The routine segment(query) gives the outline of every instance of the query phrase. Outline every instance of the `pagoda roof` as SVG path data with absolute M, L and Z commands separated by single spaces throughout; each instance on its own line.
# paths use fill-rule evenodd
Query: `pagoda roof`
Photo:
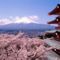
M 55 17 L 57 18 L 52 21 L 48 22 L 48 24 L 60 24 L 60 16 L 57 16 L 59 17 Z
M 47 14 L 49 15 L 60 15 L 60 4 L 57 4 L 57 5 L 52 11 Z

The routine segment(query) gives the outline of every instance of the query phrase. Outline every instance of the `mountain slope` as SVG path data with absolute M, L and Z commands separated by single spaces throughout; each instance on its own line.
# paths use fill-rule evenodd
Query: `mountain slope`
M 0 24 L 0 29 L 3 30 L 15 30 L 26 29 L 24 30 L 28 29 L 29 31 L 29 29 L 33 30 L 34 29 L 39 30 L 37 29 L 42 30 L 54 29 L 54 26 L 52 26 L 44 24 L 39 24 L 31 23 L 27 24 L 19 23 L 21 24 L 14 23 L 16 24 L 11 23 L 13 24 L 1 25 Z

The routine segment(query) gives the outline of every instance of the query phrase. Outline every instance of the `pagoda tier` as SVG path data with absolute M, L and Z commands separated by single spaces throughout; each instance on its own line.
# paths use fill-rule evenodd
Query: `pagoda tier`
M 60 16 L 56 17 L 56 19 L 52 21 L 48 22 L 48 24 L 58 24 L 59 26 L 60 22 Z
M 60 4 L 57 4 L 57 5 L 52 11 L 47 14 L 49 15 L 60 15 Z

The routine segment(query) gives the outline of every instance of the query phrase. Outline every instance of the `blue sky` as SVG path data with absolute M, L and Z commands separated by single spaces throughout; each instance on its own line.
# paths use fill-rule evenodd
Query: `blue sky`
M 21 22 L 21 21 L 18 20 L 23 20 L 22 22 L 24 21 L 24 17 L 26 22 L 25 23 L 27 22 L 28 23 L 27 21 L 29 20 L 30 22 L 37 22 L 37 23 L 41 23 L 44 24 L 47 23 L 47 21 L 53 20 L 55 16 L 48 16 L 48 12 L 50 12 L 55 7 L 56 7 L 57 4 L 58 4 L 58 0 L 0 0 L 0 25 L 1 23 L 7 23 L 5 21 L 9 21 L 7 22 L 8 23 L 8 22 L 12 22 L 12 21 L 15 22 L 18 21 L 18 22 Z M 30 20 L 33 20 L 33 21 L 30 21 Z M 16 20 L 14 21 L 14 20 Z M 35 19 L 36 18 L 36 19 Z M 34 20 L 35 20 L 35 21 Z

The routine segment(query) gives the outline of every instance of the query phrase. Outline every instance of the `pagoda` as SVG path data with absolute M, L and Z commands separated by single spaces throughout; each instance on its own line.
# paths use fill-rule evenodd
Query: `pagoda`
M 48 22 L 48 24 L 57 24 L 57 27 L 55 27 L 56 33 L 55 31 L 56 37 L 54 38 L 60 39 L 60 32 L 57 30 L 60 30 L 60 4 L 57 4 L 57 5 L 52 11 L 47 14 L 50 15 L 59 15 L 52 21 Z
M 48 33 L 48 35 L 51 34 L 49 35 L 53 35 L 54 39 L 50 41 L 48 38 L 47 44 L 49 44 L 49 46 L 55 47 L 55 49 L 52 49 L 53 51 L 60 55 L 60 4 L 57 4 L 57 5 L 52 11 L 47 14 L 50 15 L 57 15 L 57 17 L 53 20 L 47 23 L 50 24 L 56 24 L 58 26 L 56 27 L 55 28 L 55 29 L 53 33 Z M 51 32 L 51 31 L 50 30 L 50 32 Z M 49 43 L 49 42 L 50 42 L 51 43 Z

